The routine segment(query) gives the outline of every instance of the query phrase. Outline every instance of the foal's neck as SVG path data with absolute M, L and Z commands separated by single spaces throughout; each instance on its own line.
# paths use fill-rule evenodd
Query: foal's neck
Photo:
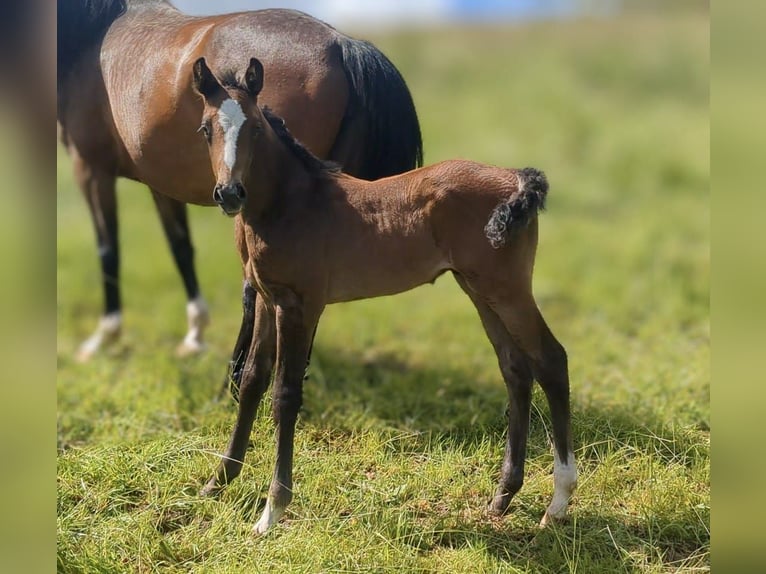
M 249 175 L 248 194 L 250 195 L 245 212 L 246 219 L 257 222 L 286 203 L 300 202 L 312 186 L 312 176 L 303 164 L 272 129 L 268 121 L 263 121 L 263 132 L 259 135 L 255 145 Z

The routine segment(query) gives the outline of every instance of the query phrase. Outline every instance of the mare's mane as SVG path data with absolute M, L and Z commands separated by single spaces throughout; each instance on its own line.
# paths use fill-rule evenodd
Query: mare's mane
M 57 10 L 57 79 L 60 83 L 67 75 L 82 54 L 93 45 L 100 41 L 113 22 L 128 9 L 129 0 L 70 0 L 58 3 Z
M 112 24 L 130 8 L 135 7 L 156 9 L 161 8 L 176 11 L 175 7 L 166 0 L 60 0 L 57 4 L 57 79 L 59 83 L 64 80 L 83 53 L 92 46 L 101 41 Z

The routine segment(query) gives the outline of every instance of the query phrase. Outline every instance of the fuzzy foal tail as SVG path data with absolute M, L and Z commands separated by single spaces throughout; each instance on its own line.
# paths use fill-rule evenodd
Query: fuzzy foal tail
M 515 195 L 508 201 L 502 203 L 494 209 L 485 228 L 485 234 L 493 248 L 499 248 L 505 244 L 508 237 L 517 230 L 525 227 L 538 212 L 545 209 L 545 203 L 549 186 L 545 174 L 537 169 L 527 167 L 516 172 L 518 179 L 518 189 Z

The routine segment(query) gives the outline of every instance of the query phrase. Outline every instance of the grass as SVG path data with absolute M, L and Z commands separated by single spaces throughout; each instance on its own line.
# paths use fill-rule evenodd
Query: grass
M 552 494 L 550 420 L 542 392 L 535 392 L 525 483 L 505 519 L 490 519 L 483 511 L 497 478 L 503 449 L 505 393 L 492 351 L 469 302 L 449 278 L 398 296 L 330 307 L 321 323 L 296 440 L 295 497 L 286 517 L 266 538 L 254 539 L 249 532 L 259 514 L 273 466 L 273 430 L 266 404 L 260 410 L 243 474 L 215 501 L 195 494 L 216 465 L 235 417 L 231 403 L 213 401 L 238 327 L 240 281 L 230 222 L 211 209 L 191 209 L 201 282 L 213 312 L 208 354 L 191 360 L 177 360 L 171 351 L 184 334 L 184 300 L 149 194 L 129 181 L 120 184 L 126 336 L 120 345 L 85 366 L 72 361 L 73 352 L 94 326 L 101 304 L 92 231 L 65 158 L 59 163 L 58 242 L 58 571 L 63 572 L 692 572 L 709 570 L 710 513 L 709 386 L 708 20 L 705 15 L 680 13 L 665 17 L 642 14 L 623 19 L 404 32 L 371 36 L 405 74 L 420 112 L 428 162 L 463 156 L 506 166 L 532 165 L 546 170 L 551 182 L 549 210 L 543 215 L 534 289 L 545 317 L 570 354 L 573 426 L 581 481 L 567 522 L 542 531 L 536 527 Z

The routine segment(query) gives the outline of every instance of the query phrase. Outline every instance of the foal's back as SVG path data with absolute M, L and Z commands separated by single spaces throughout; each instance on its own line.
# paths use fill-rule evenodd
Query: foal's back
M 509 200 L 518 190 L 519 182 L 516 171 L 464 160 L 452 160 L 373 182 L 368 182 L 341 175 L 327 181 L 324 186 L 326 204 L 322 208 L 323 214 L 311 218 L 323 222 L 317 226 L 322 239 L 310 242 L 327 274 L 328 303 L 398 293 L 431 281 L 449 269 L 471 276 L 479 272 L 486 277 L 496 274 L 507 278 L 511 272 L 516 279 L 531 280 L 531 270 L 537 238 L 536 222 L 531 223 L 502 248 L 493 248 L 484 231 L 494 209 L 501 203 Z

